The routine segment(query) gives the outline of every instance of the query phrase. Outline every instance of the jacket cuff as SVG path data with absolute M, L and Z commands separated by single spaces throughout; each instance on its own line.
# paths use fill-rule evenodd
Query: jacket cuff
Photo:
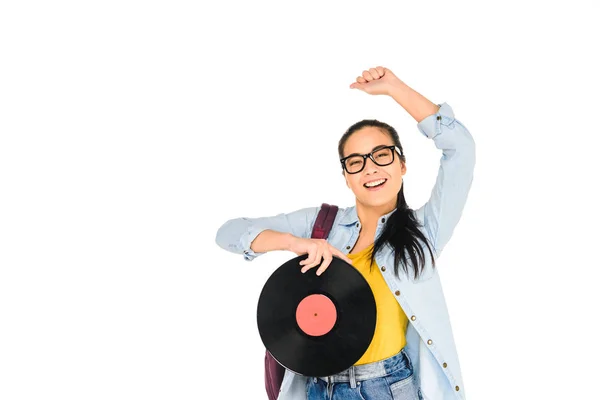
M 241 241 L 241 247 L 242 245 L 244 260 L 251 261 L 260 255 L 264 254 L 266 253 L 262 252 L 255 253 L 250 247 L 252 241 L 263 231 L 267 229 L 265 228 L 251 226 L 248 230 L 246 234 L 242 236 Z
M 454 113 L 451 107 L 445 102 L 440 104 L 436 104 L 440 107 L 436 113 L 428 116 L 418 123 L 417 127 L 422 134 L 427 138 L 432 139 L 441 133 L 441 124 L 448 126 L 454 123 L 455 118 Z

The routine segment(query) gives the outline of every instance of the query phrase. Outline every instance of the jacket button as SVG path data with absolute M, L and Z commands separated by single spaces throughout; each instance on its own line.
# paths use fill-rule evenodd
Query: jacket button
M 432 340 L 430 339 L 426 342 L 430 345 L 432 344 Z
M 359 223 L 356 223 L 356 227 L 360 226 L 359 225 Z
M 346 249 L 349 250 L 352 248 L 349 246 L 347 246 Z
M 399 296 L 400 295 L 400 291 L 398 290 L 396 290 L 395 293 L 396 296 Z
M 443 365 L 444 368 L 447 368 L 447 363 L 444 362 Z
M 441 120 L 441 116 L 437 116 L 437 120 Z
M 382 218 L 381 222 L 384 223 L 385 223 L 385 218 Z
M 457 386 L 455 387 L 456 391 L 459 391 L 459 386 Z
M 412 317 L 411 315 L 411 320 L 414 321 L 416 320 L 416 316 L 414 314 Z
M 383 271 L 387 270 L 386 269 L 385 266 L 382 266 L 381 269 Z

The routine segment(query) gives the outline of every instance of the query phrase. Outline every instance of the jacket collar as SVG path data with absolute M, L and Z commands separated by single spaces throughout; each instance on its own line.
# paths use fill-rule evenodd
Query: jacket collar
M 338 225 L 352 225 L 358 222 L 358 217 L 357 213 L 356 206 L 352 206 L 345 209 L 344 210 L 342 215 L 339 220 Z M 381 217 L 387 219 L 397 208 L 384 215 Z M 381 222 L 381 218 L 378 224 L 378 226 Z

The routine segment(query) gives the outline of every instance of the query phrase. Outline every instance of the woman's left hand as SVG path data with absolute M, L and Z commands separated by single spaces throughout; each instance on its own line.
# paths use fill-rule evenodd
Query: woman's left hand
M 362 76 L 358 76 L 355 82 L 350 85 L 350 89 L 359 89 L 371 95 L 389 95 L 395 87 L 405 84 L 401 80 L 394 75 L 391 70 L 388 69 L 381 66 L 363 71 Z

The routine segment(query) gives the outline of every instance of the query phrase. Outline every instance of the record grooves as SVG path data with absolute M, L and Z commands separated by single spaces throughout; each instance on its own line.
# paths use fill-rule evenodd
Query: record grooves
M 353 266 L 335 256 L 325 272 L 320 276 L 316 275 L 317 266 L 302 274 L 299 262 L 307 258 L 306 254 L 288 261 L 274 271 L 265 284 L 259 298 L 257 312 L 257 320 L 261 340 L 274 359 L 286 368 L 298 374 L 314 377 L 331 375 L 344 371 L 358 361 L 370 345 L 375 328 L 376 318 L 376 308 L 373 294 L 366 280 Z

